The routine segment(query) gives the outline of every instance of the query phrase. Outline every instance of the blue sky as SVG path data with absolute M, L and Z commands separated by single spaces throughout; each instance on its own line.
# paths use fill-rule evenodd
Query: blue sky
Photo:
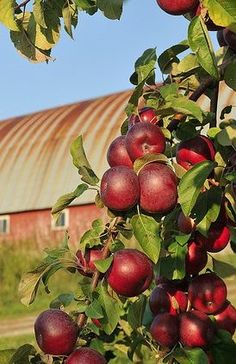
M 183 16 L 172 16 L 165 13 L 158 7 L 155 0 L 129 0 L 125 5 L 121 21 L 112 21 L 107 19 L 99 13 L 91 17 L 85 13 L 81 13 L 78 26 L 75 31 L 74 36 L 75 40 L 71 40 L 64 32 L 60 41 L 54 49 L 53 54 L 56 60 L 48 64 L 31 64 L 17 53 L 10 41 L 7 30 L 0 26 L 1 63 L 0 74 L 1 79 L 0 120 L 13 116 L 20 115 L 64 104 L 96 97 L 130 88 L 129 78 L 133 71 L 134 63 L 144 50 L 151 47 L 157 47 L 157 53 L 159 54 L 168 47 L 186 38 L 188 22 Z

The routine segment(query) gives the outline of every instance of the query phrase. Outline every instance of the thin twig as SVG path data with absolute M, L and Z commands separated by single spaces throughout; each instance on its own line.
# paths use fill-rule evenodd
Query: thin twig
M 26 0 L 21 3 L 15 6 L 15 10 L 17 10 L 21 8 L 21 7 L 25 7 L 31 0 Z

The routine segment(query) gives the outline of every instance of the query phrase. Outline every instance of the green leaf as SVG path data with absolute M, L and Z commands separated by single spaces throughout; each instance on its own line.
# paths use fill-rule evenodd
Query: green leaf
M 177 97 L 178 95 L 178 85 L 174 83 L 160 87 L 159 91 L 161 95 L 164 99 L 168 101 L 169 98 Z
M 0 22 L 4 24 L 5 26 L 11 30 L 15 31 L 19 31 L 14 15 L 15 11 L 14 12 L 15 2 L 14 0 L 1 0 L 0 3 Z
M 97 0 L 97 5 L 98 7 L 104 14 L 108 19 L 120 19 L 122 13 L 123 5 L 123 0 Z
M 197 120 L 202 121 L 203 121 L 203 116 L 204 118 L 203 112 L 199 106 L 193 101 L 182 95 L 177 96 L 179 97 L 175 97 L 171 99 L 169 99 L 163 107 L 158 108 L 157 113 L 157 114 L 166 115 L 171 115 L 175 113 L 182 113 L 186 115 L 190 115 L 194 116 Z
M 78 185 L 76 189 L 73 192 L 69 193 L 66 194 L 62 196 L 57 200 L 52 209 L 51 212 L 54 218 L 57 219 L 59 216 L 61 211 L 62 211 L 72 203 L 72 201 L 73 201 L 80 196 L 88 189 L 88 185 L 83 183 L 83 184 Z
M 224 80 L 227 85 L 232 89 L 235 91 L 236 91 L 236 61 L 232 61 L 234 62 L 230 62 L 229 66 L 228 64 L 227 66 L 224 73 Z
M 137 300 L 131 303 L 130 304 L 128 308 L 127 319 L 130 326 L 134 329 L 138 329 L 142 324 L 143 317 L 146 306 L 146 302 L 147 300 L 145 296 L 143 295 L 141 295 Z
M 83 251 L 87 247 L 92 247 L 101 244 L 101 238 L 100 236 L 101 234 L 104 230 L 104 224 L 102 220 L 100 219 L 95 219 L 92 224 L 92 228 L 85 232 L 81 238 L 80 243 L 80 247 Z
M 29 364 L 31 363 L 30 358 L 30 356 L 34 355 L 36 352 L 35 348 L 31 345 L 29 344 L 25 344 L 18 348 L 14 354 L 9 362 L 9 364 Z
M 200 193 L 202 187 L 206 179 L 214 168 L 216 163 L 209 161 L 204 161 L 195 165 L 183 175 L 183 176 L 178 187 L 179 202 L 185 215 L 189 216 L 195 204 Z
M 41 27 L 46 28 L 47 28 L 47 25 L 45 21 L 44 13 L 43 0 L 35 0 L 33 6 L 33 13 L 36 23 L 40 25 Z
M 75 0 L 75 2 L 79 9 L 86 11 L 89 15 L 92 15 L 96 13 L 98 9 L 97 5 L 95 0 Z
M 178 61 L 177 57 L 176 56 L 181 53 L 188 49 L 189 47 L 187 40 L 184 40 L 178 44 L 171 47 L 165 50 L 158 58 L 158 64 L 162 73 L 169 73 L 169 69 L 168 68 L 172 62 L 174 62 Z
M 178 64 L 174 73 L 179 75 L 181 74 L 193 72 L 200 66 L 198 61 L 196 55 L 191 53 L 184 57 Z
M 149 153 L 151 154 L 147 154 L 142 157 L 135 160 L 133 167 L 134 171 L 138 174 L 141 169 L 146 165 L 153 162 L 157 162 L 162 163 L 169 164 L 169 159 L 163 154 L 153 154 Z
M 222 194 L 222 190 L 220 187 L 212 186 L 211 189 L 201 193 L 197 200 L 193 210 L 192 216 L 196 219 L 197 229 L 200 232 L 205 236 L 206 236 L 212 222 L 215 222 L 218 217 L 221 208 Z
M 236 267 L 232 265 L 231 264 L 224 261 L 221 261 L 212 257 L 213 269 L 216 274 L 223 278 L 229 277 L 231 276 L 235 276 L 236 274 Z
M 70 152 L 73 160 L 73 164 L 77 167 L 82 180 L 83 181 L 93 186 L 97 185 L 99 181 L 99 179 L 95 174 L 92 169 L 87 159 L 84 149 L 82 136 L 81 135 L 73 141 L 70 148 Z
M 148 79 L 152 73 L 152 78 L 154 75 L 153 70 L 154 70 L 156 63 L 157 58 L 156 53 L 156 48 L 151 48 L 146 50 L 145 50 L 141 57 L 139 57 L 135 63 L 135 75 L 132 75 L 131 78 L 136 80 L 137 81 L 133 84 L 137 84 L 136 85 L 140 83 L 144 80 L 148 80 Z M 155 83 L 155 79 L 153 79 L 151 83 Z
M 230 28 L 232 31 L 236 31 L 236 4 L 234 0 L 204 0 L 202 1 L 204 8 L 205 6 L 208 10 L 209 15 L 213 22 L 217 25 Z
M 120 307 L 120 303 L 114 298 L 109 295 L 106 288 L 102 285 L 101 284 L 99 291 L 99 295 L 98 300 L 103 309 L 103 314 L 105 315 L 101 319 L 100 321 L 103 329 L 107 335 L 110 335 L 115 329 L 119 321 L 120 317 L 122 311 Z
M 103 310 L 101 305 L 97 299 L 94 299 L 86 309 L 85 312 L 86 315 L 91 318 L 95 318 L 98 319 L 103 318 L 104 314 L 103 315 Z
M 188 31 L 188 36 L 189 44 L 192 50 L 196 53 L 199 64 L 214 78 L 218 80 L 219 78 L 219 73 L 216 60 L 213 49 L 212 43 L 210 38 L 206 27 L 202 18 L 197 16 L 193 18 L 193 19 L 190 23 Z
M 16 350 L 12 349 L 8 349 L 4 350 L 0 350 L 0 363 L 3 364 L 8 364 L 10 363 L 10 359 L 11 359 Z
M 223 330 L 217 330 L 217 331 L 214 342 L 213 343 L 209 348 L 213 358 L 213 363 L 216 364 L 221 364 L 232 363 L 232 358 L 236 358 L 236 344 L 233 340 L 231 334 Z
M 219 144 L 220 144 L 225 147 L 226 146 L 233 146 L 235 150 L 236 148 L 236 126 L 232 125 L 233 126 L 228 126 L 222 130 L 222 131 L 217 134 L 216 138 Z
M 67 294 L 61 294 L 53 300 L 50 304 L 50 308 L 55 308 L 59 309 L 62 307 L 60 306 L 66 307 L 70 305 L 74 300 L 74 294 L 70 293 L 65 293 Z
M 225 179 L 231 182 L 236 182 L 236 171 L 233 171 L 224 175 L 224 179 Z
M 179 243 L 176 241 L 169 246 L 168 250 L 170 254 L 169 258 L 171 267 L 172 277 L 174 279 L 180 279 L 184 278 L 185 274 L 185 258 L 187 250 L 187 244 L 183 245 Z
M 159 234 L 160 232 L 160 225 L 153 219 L 155 218 L 141 214 L 139 215 L 132 216 L 131 223 L 134 231 L 134 235 L 137 240 L 142 248 L 145 254 L 155 263 L 158 261 L 161 248 L 161 239 Z
M 171 356 L 177 360 L 179 364 L 207 364 L 209 363 L 207 355 L 201 348 L 177 348 Z
M 113 260 L 113 256 L 109 256 L 109 257 L 105 259 L 95 260 L 94 263 L 96 267 L 99 272 L 104 273 L 108 270 L 111 265 Z

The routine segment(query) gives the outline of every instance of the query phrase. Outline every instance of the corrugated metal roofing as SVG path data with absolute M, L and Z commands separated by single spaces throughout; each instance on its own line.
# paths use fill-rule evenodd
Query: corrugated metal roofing
M 125 118 L 124 110 L 131 91 L 127 91 L 98 98 L 42 111 L 31 114 L 10 119 L 0 122 L 0 214 L 23 211 L 51 208 L 58 198 L 65 193 L 70 192 L 81 182 L 76 169 L 73 165 L 69 151 L 71 142 L 79 135 L 83 135 L 85 151 L 96 174 L 100 177 L 108 167 L 106 156 L 107 149 L 112 140 L 120 133 L 120 126 Z M 218 116 L 225 105 L 235 105 L 235 93 L 225 85 L 221 83 L 220 98 L 220 106 L 218 110 Z M 91 191 L 86 193 L 76 200 L 76 204 L 94 203 L 94 195 Z M 209 99 L 201 97 L 199 102 L 202 108 L 206 110 L 209 108 Z M 236 111 L 234 107 L 230 116 L 236 118 Z
M 62 194 L 70 192 L 81 182 L 76 169 L 73 165 L 69 150 L 71 142 L 79 135 L 83 135 L 85 151 L 96 174 L 100 177 L 108 167 L 106 159 L 106 153 L 109 143 L 119 134 L 120 126 L 125 118 L 124 109 L 131 92 L 127 91 L 91 100 L 50 109 L 19 117 L 13 118 L 0 122 L 0 214 L 14 212 L 50 208 Z M 87 192 L 75 203 L 79 204 L 90 203 L 94 201 L 94 193 Z

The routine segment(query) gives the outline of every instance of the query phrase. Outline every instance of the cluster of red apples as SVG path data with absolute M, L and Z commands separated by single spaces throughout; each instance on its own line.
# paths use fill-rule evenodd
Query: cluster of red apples
M 220 46 L 229 46 L 236 53 L 236 35 L 233 31 L 228 28 L 221 27 L 213 22 L 209 15 L 207 11 L 202 5 L 199 0 L 156 0 L 157 4 L 159 5 L 162 10 L 169 14 L 174 15 L 187 15 L 191 18 L 200 14 L 203 18 L 206 26 L 209 31 L 217 31 L 217 36 L 218 42 Z

